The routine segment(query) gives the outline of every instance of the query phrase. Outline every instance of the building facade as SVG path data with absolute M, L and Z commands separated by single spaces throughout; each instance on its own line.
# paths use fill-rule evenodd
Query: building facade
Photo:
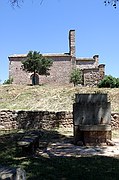
M 83 79 L 83 84 L 81 85 L 88 86 L 96 86 L 100 80 L 104 77 L 105 73 L 105 65 L 103 64 L 99 64 L 99 56 L 95 55 L 91 58 L 77 58 L 76 56 L 75 37 L 75 30 L 70 30 L 69 33 L 69 51 L 68 53 L 58 54 L 44 54 L 42 55 L 53 60 L 53 64 L 51 68 L 50 69 L 50 75 L 48 76 L 42 76 L 37 74 L 36 76 L 37 84 L 57 84 L 61 85 L 70 83 L 70 75 L 73 68 L 78 68 L 81 70 Z M 22 65 L 22 61 L 25 61 L 27 57 L 27 54 L 22 54 L 16 55 L 16 54 L 8 57 L 9 59 L 9 78 L 13 78 L 13 84 L 32 84 L 33 73 L 27 73 L 23 71 L 21 65 Z

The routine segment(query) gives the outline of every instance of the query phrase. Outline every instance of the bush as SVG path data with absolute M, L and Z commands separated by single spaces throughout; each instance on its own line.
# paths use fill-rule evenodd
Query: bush
M 103 87 L 112 88 L 118 88 L 119 86 L 119 78 L 116 78 L 110 75 L 109 76 L 105 76 L 100 82 L 98 85 L 99 88 Z
M 13 80 L 13 78 L 8 78 L 10 79 L 5 80 L 3 84 L 5 85 L 6 84 L 12 84 Z
M 74 84 L 74 86 L 75 86 L 82 83 L 82 74 L 80 70 L 75 68 L 75 69 L 72 70 L 70 78 L 70 82 Z
M 116 87 L 119 88 L 119 78 L 116 78 Z

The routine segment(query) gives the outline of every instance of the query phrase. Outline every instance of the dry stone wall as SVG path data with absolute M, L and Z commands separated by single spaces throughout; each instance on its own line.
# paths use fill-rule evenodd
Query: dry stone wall
M 119 129 L 119 113 L 112 113 L 111 116 L 111 123 L 112 129 Z
M 59 112 L 38 111 L 17 111 L 3 110 L 1 111 L 0 112 L 0 130 L 4 130 L 23 129 L 29 129 L 31 128 L 36 129 L 45 128 L 43 129 L 61 128 L 73 128 L 73 113 L 71 112 L 67 112 L 63 111 Z M 119 127 L 119 113 L 112 113 L 111 116 L 111 123 L 112 129 L 118 129 Z
M 21 129 L 38 129 L 42 128 L 45 129 L 60 128 L 64 127 L 65 128 L 69 128 L 73 126 L 73 117 L 72 112 L 57 112 L 39 111 L 0 111 L 0 129 L 4 130 Z

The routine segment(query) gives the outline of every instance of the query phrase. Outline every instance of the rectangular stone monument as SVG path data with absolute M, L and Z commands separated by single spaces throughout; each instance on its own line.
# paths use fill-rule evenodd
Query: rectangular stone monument
M 107 94 L 76 94 L 76 103 L 74 103 L 73 108 L 73 114 L 74 134 L 74 140 L 76 144 L 78 141 L 82 141 L 84 145 L 86 145 L 106 143 L 107 139 L 111 139 L 111 106 L 107 99 Z

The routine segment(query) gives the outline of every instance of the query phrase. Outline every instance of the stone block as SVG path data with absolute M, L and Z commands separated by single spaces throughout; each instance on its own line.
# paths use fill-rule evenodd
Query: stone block
M 24 170 L 20 168 L 18 168 L 4 167 L 0 166 L 0 180 L 26 180 L 26 174 Z
M 97 125 L 79 125 L 80 132 L 81 131 L 92 131 L 90 132 L 96 131 L 96 132 L 100 131 L 104 132 L 102 131 L 111 131 L 111 125 L 105 125 L 107 124 L 99 125 L 101 124 Z
M 76 94 L 75 97 L 75 102 L 78 103 L 94 103 L 101 102 L 99 103 L 103 102 L 107 102 L 107 94 Z
M 89 125 L 106 124 L 111 124 L 111 106 L 109 102 L 106 103 L 104 102 L 100 103 L 75 103 L 73 106 L 73 121 L 74 125 L 78 125 L 80 124 L 85 125 Z
M 84 134 L 84 144 L 87 145 L 102 145 L 104 142 L 106 145 L 107 139 L 110 139 L 111 140 L 110 132 L 108 131 L 92 131 L 94 132 L 90 131 L 84 131 L 83 134 L 84 132 L 83 136 Z

